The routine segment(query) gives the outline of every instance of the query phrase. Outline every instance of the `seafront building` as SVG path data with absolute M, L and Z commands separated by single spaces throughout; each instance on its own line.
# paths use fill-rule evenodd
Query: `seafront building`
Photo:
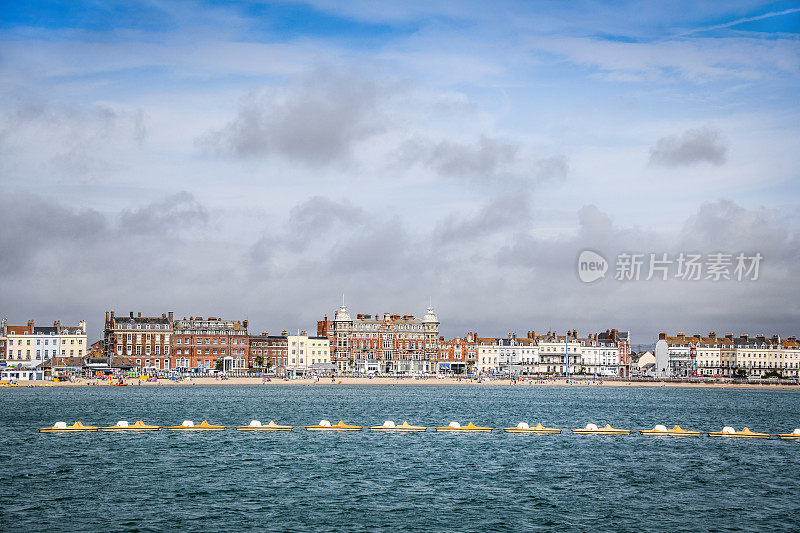
M 266 330 L 259 335 L 250 336 L 250 341 L 251 367 L 269 372 L 273 372 L 281 376 L 286 375 L 286 371 L 288 356 L 288 345 L 287 332 L 283 331 L 280 335 L 270 335 Z
M 444 337 L 439 337 L 439 355 L 436 369 L 437 373 L 451 374 L 465 374 L 469 368 L 474 368 L 477 360 L 478 346 L 478 340 L 477 333 L 473 332 L 469 332 L 462 338 L 455 338 L 446 342 Z
M 248 333 L 248 321 L 229 320 L 216 317 L 204 317 L 198 316 L 176 320 L 172 325 L 173 332 L 170 362 L 173 368 L 211 370 L 219 370 L 227 372 L 244 372 L 250 367 L 249 353 L 250 337 Z
M 86 322 L 82 321 L 76 326 L 62 326 L 60 321 L 55 321 L 52 326 L 36 326 L 34 320 L 29 320 L 26 326 L 8 325 L 6 318 L 0 322 L 0 336 L 3 340 L 5 346 L 4 363 L 8 366 L 28 368 L 34 368 L 48 359 L 58 356 L 84 356 L 87 352 Z
M 748 334 L 743 334 L 736 338 L 732 333 L 719 338 L 713 331 L 706 336 L 698 334 L 689 337 L 682 331 L 673 336 L 669 336 L 665 333 L 660 333 L 655 349 L 656 362 L 654 375 L 661 377 L 722 377 L 779 375 L 785 377 L 800 377 L 800 345 L 795 337 L 782 338 L 776 334 L 771 337 L 757 335 L 752 337 Z
M 106 311 L 105 325 L 103 335 L 104 354 L 107 358 L 114 357 L 127 357 L 133 359 L 139 367 L 145 369 L 170 370 L 170 348 L 173 329 L 173 312 L 164 313 L 160 316 L 149 316 L 142 317 L 140 312 L 135 317 L 132 310 L 128 316 L 118 317 L 114 311 Z
M 402 315 L 385 313 L 381 315 L 358 314 L 352 319 L 345 304 L 336 311 L 332 322 L 326 315 L 318 324 L 317 335 L 327 337 L 330 342 L 332 362 L 339 372 L 407 374 L 416 373 L 434 373 L 439 352 L 439 320 L 431 305 L 421 320 L 410 314 Z
M 312 374 L 316 375 L 330 373 L 337 368 L 331 363 L 330 352 L 330 342 L 326 336 L 309 336 L 306 331 L 302 331 L 296 335 L 290 335 L 286 336 L 288 352 L 288 361 L 285 367 L 288 377 L 300 377 Z

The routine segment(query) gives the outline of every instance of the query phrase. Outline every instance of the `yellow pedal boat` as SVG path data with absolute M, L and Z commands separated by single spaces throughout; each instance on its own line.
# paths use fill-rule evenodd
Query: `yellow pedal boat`
M 540 423 L 536 423 L 538 424 L 532 428 L 526 422 L 521 422 L 515 427 L 504 428 L 504 431 L 510 433 L 531 433 L 550 434 L 554 434 L 561 433 L 563 430 L 556 428 L 549 428 L 544 426 Z
M 396 425 L 394 421 L 388 420 L 381 425 L 375 426 L 371 426 L 370 429 L 374 431 L 389 432 L 422 432 L 427 431 L 427 427 L 423 426 L 417 426 L 411 425 L 406 421 L 399 425 Z
M 462 433 L 487 432 L 491 432 L 493 428 L 489 427 L 483 427 L 474 425 L 471 421 L 467 426 L 462 426 L 457 422 L 451 422 L 448 426 L 442 427 L 436 427 L 436 432 L 451 432 Z
M 98 431 L 99 428 L 95 426 L 87 426 L 78 421 L 76 421 L 73 425 L 69 426 L 64 422 L 57 422 L 51 427 L 41 428 L 37 431 L 46 433 L 67 432 L 91 432 Z
M 216 425 L 212 425 L 207 422 L 207 420 L 203 420 L 200 425 L 195 425 L 193 421 L 185 420 L 181 425 L 177 426 L 172 426 L 167 428 L 168 430 L 183 431 L 216 431 L 225 430 L 228 426 Z
M 325 420 L 321 420 L 318 425 L 309 426 L 305 426 L 305 429 L 309 431 L 360 431 L 363 429 L 361 426 L 353 425 L 347 425 L 341 420 L 336 424 L 331 424 L 330 421 Z
M 125 431 L 139 432 L 146 431 L 158 431 L 162 429 L 162 426 L 145 424 L 141 419 L 131 425 L 127 421 L 121 420 L 116 425 L 108 427 L 101 427 L 100 431 L 114 431 L 118 432 Z
M 598 426 L 592 423 L 588 423 L 585 428 L 579 429 L 571 429 L 574 433 L 582 435 L 630 435 L 630 430 L 612 428 L 608 423 L 602 428 L 598 428 Z
M 676 425 L 671 429 L 667 429 L 666 426 L 658 424 L 652 430 L 640 430 L 640 434 L 648 436 L 670 436 L 679 437 L 700 436 L 702 432 L 696 431 L 691 431 L 685 430 L 678 425 Z
M 800 428 L 796 428 L 792 433 L 782 434 L 778 435 L 780 439 L 787 440 L 800 440 Z
M 747 427 L 743 428 L 743 430 L 737 432 L 734 428 L 727 426 L 718 432 L 708 432 L 708 437 L 721 437 L 744 438 L 770 438 L 770 434 L 753 432 Z
M 236 429 L 240 431 L 292 431 L 295 426 L 283 425 L 279 425 L 274 422 L 274 420 L 270 420 L 269 424 L 263 425 L 259 420 L 252 420 L 249 425 L 245 426 L 238 426 Z

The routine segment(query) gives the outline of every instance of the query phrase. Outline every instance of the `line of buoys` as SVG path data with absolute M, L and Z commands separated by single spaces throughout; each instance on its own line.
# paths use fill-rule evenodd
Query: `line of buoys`
M 84 425 L 80 420 L 69 426 L 66 422 L 56 422 L 53 426 L 37 429 L 43 433 L 65 433 L 106 431 L 111 432 L 130 432 L 159 431 L 163 426 L 149 425 L 140 420 L 132 424 L 122 419 L 112 426 L 102 427 Z M 489 433 L 497 429 L 514 434 L 560 434 L 563 429 L 546 427 L 539 423 L 533 427 L 523 421 L 514 427 L 498 428 L 478 426 L 470 422 L 464 426 L 455 421 L 445 426 L 432 428 L 437 432 L 462 433 Z M 670 429 L 660 424 L 651 429 L 637 431 L 644 436 L 659 436 L 688 437 L 699 436 L 704 432 L 684 430 L 679 424 Z M 614 428 L 608 424 L 602 427 L 589 423 L 583 428 L 570 429 L 574 433 L 580 435 L 605 435 L 609 436 L 630 435 L 632 430 Z M 740 431 L 726 425 L 720 432 L 705 432 L 710 437 L 747 438 L 770 439 L 772 434 L 753 432 L 747 426 Z M 404 433 L 415 432 L 426 432 L 429 427 L 412 425 L 405 421 L 399 425 L 388 419 L 381 425 L 368 427 L 371 431 Z M 341 419 L 336 425 L 327 420 L 321 420 L 318 425 L 303 426 L 307 431 L 336 432 L 361 431 L 363 426 L 345 424 Z M 225 431 L 229 426 L 209 424 L 205 419 L 199 425 L 190 420 L 185 420 L 179 425 L 164 428 L 173 431 Z M 296 426 L 276 424 L 272 419 L 267 425 L 258 420 L 253 420 L 247 425 L 234 427 L 240 431 L 293 431 Z M 785 440 L 800 440 L 800 427 L 790 433 L 778 434 L 777 438 Z

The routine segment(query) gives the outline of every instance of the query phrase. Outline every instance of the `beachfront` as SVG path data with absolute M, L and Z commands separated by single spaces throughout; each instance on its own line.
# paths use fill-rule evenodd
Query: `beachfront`
M 194 385 L 235 386 L 253 385 L 274 386 L 358 386 L 366 385 L 405 386 L 475 386 L 482 387 L 505 386 L 616 387 L 656 387 L 742 389 L 789 389 L 800 390 L 800 385 L 768 381 L 758 382 L 671 381 L 609 380 L 579 379 L 522 379 L 518 380 L 500 379 L 467 379 L 451 377 L 434 378 L 388 377 L 360 377 L 339 376 L 333 377 L 287 379 L 273 378 L 267 381 L 259 377 L 231 377 L 219 378 L 207 377 L 189 378 L 181 380 L 128 378 L 123 381 L 128 386 L 190 386 Z M 59 387 L 102 386 L 112 386 L 116 381 L 76 378 L 72 381 L 31 381 L 19 386 L 55 386 Z

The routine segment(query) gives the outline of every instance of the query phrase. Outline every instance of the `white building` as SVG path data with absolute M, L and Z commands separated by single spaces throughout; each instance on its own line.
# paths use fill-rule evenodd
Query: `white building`
M 308 336 L 307 332 L 303 331 L 295 335 L 287 335 L 287 358 L 286 371 L 289 376 L 304 376 L 310 374 L 328 373 L 336 368 L 331 364 L 330 351 L 330 343 L 327 337 Z
M 585 373 L 601 376 L 615 376 L 619 375 L 620 353 L 618 345 L 610 339 L 599 339 L 597 335 L 590 335 L 588 338 L 581 341 L 580 354 L 582 369 Z

